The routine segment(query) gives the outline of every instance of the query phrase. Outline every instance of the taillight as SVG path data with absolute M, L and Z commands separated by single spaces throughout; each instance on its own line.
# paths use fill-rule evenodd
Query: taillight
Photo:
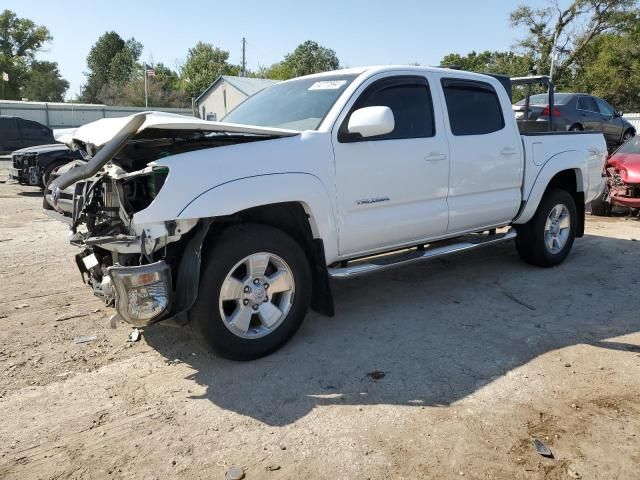
M 541 114 L 543 116 L 549 116 L 550 110 L 549 106 L 546 106 L 543 110 Z M 557 108 L 559 107 L 554 107 L 553 116 L 560 116 L 561 114 L 559 109 Z

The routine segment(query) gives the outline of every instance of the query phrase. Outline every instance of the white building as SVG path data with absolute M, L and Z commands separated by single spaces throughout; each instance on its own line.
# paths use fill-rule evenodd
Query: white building
M 222 119 L 225 115 L 250 96 L 279 81 L 265 79 L 231 76 L 220 76 L 196 99 L 196 103 L 198 114 L 203 119 L 216 121 Z

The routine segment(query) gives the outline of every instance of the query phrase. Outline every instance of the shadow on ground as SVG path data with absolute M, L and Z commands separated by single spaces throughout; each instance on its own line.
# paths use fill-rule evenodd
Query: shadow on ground
M 19 196 L 30 197 L 43 197 L 44 193 L 43 190 L 42 190 L 38 188 L 37 190 L 21 191 L 17 193 Z
M 310 314 L 298 335 L 280 351 L 264 359 L 247 363 L 236 363 L 216 358 L 191 341 L 184 330 L 159 325 L 144 332 L 148 343 L 169 359 L 180 358 L 194 369 L 191 379 L 207 388 L 203 397 L 221 407 L 259 420 L 270 425 L 287 425 L 308 414 L 316 405 L 355 405 L 386 404 L 416 406 L 450 405 L 545 352 L 581 343 L 633 353 L 637 347 L 606 339 L 640 331 L 640 299 L 638 295 L 640 243 L 591 235 L 577 240 L 570 258 L 561 266 L 551 269 L 534 268 L 520 262 L 511 244 L 363 278 L 334 284 L 337 315 L 333 319 Z

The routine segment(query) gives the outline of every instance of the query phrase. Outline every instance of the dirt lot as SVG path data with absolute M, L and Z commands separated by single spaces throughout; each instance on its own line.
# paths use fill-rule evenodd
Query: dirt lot
M 111 313 L 83 284 L 76 270 L 64 226 L 41 215 L 39 190 L 8 183 L 0 173 L 0 473 L 0 478 L 223 478 L 231 465 L 242 466 L 248 479 L 516 478 L 638 478 L 640 463 L 640 247 L 640 221 L 589 218 L 586 237 L 578 240 L 566 264 L 551 270 L 534 269 L 520 262 L 512 244 L 335 285 L 337 316 L 329 319 L 311 313 L 299 334 L 283 351 L 251 364 L 219 360 L 191 342 L 183 330 L 160 325 L 146 330 L 140 343 L 126 343 L 130 329 L 123 324 L 111 330 L 108 319 Z M 554 458 L 541 457 L 532 446 L 532 437 L 541 440 L 552 450 Z M 74 336 L 96 335 L 98 341 L 77 345 Z

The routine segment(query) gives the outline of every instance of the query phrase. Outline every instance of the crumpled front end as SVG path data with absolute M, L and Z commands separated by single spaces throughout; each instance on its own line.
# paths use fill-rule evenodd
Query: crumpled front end
M 615 206 L 634 208 L 640 208 L 640 155 L 622 155 L 618 156 L 614 156 L 610 159 L 606 169 L 608 197 L 611 204 Z
M 178 210 L 155 216 L 153 221 L 144 218 L 143 212 L 151 206 L 160 192 L 166 194 L 171 175 L 168 167 L 158 163 L 161 159 L 194 151 L 289 136 L 297 132 L 268 131 L 257 127 L 246 127 L 209 122 L 172 115 L 145 113 L 121 119 L 107 119 L 79 128 L 70 146 L 81 150 L 86 161 L 75 161 L 64 166 L 55 173 L 45 192 L 44 213 L 70 224 L 70 242 L 83 249 L 76 257 L 76 262 L 84 280 L 107 305 L 114 305 L 122 318 L 133 325 L 144 326 L 186 311 L 193 305 L 198 288 L 201 246 L 211 222 L 207 219 L 177 219 Z
M 76 257 L 76 262 L 84 280 L 92 289 L 95 295 L 102 297 L 107 305 L 116 307 L 121 318 L 136 326 L 149 325 L 173 313 L 173 274 L 179 267 L 178 261 L 182 256 L 185 242 L 181 240 L 198 224 L 197 220 L 170 221 L 143 225 L 137 225 L 134 220 L 134 214 L 146 208 L 153 200 L 163 185 L 168 173 L 166 167 L 149 167 L 137 172 L 129 173 L 114 165 L 110 165 L 95 176 L 79 182 L 59 192 L 56 199 L 50 189 L 46 194 L 47 212 L 67 222 L 71 227 L 70 242 L 83 250 Z

